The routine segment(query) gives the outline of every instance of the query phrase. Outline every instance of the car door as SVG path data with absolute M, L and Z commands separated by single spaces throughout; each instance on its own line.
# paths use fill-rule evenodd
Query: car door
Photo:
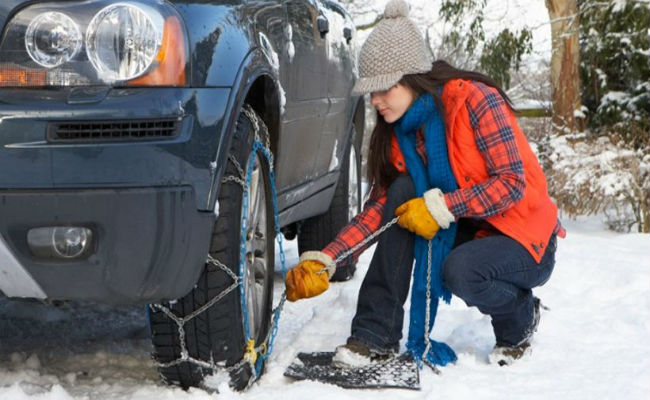
M 322 14 L 318 2 L 314 0 L 289 0 L 285 2 L 287 17 L 286 33 L 288 44 L 285 50 L 288 57 L 288 64 L 281 74 L 281 83 L 285 96 L 282 117 L 282 129 L 278 151 L 276 179 L 280 189 L 292 187 L 311 180 L 314 176 L 314 167 L 324 121 L 328 111 L 329 105 L 327 90 L 328 69 L 327 64 L 327 33 L 324 29 Z
M 353 21 L 339 3 L 329 0 L 321 0 L 321 8 L 323 17 L 327 19 L 329 27 L 328 38 L 328 60 L 327 64 L 328 72 L 328 97 L 330 104 L 325 119 L 315 166 L 315 175 L 320 176 L 340 168 L 345 151 L 350 128 L 349 124 L 353 111 L 350 94 L 355 81 L 356 61 L 353 37 L 355 33 Z

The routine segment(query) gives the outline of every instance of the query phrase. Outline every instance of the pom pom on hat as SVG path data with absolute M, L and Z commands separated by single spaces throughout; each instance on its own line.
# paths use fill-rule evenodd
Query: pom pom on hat
M 409 5 L 403 0 L 392 0 L 387 3 L 385 8 L 384 15 L 385 18 L 392 18 L 407 17 L 409 13 Z
M 413 21 L 408 18 L 409 6 L 404 0 L 390 0 L 387 4 L 385 9 L 384 18 L 379 21 L 364 43 L 360 51 L 358 68 L 359 77 L 353 89 L 353 93 L 362 94 L 385 90 L 398 83 L 403 75 L 425 73 L 431 70 L 431 62 L 430 53 L 419 29 Z

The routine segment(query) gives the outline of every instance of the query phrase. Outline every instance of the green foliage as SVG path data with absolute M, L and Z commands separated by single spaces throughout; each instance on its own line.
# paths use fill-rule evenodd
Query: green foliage
M 444 0 L 440 8 L 440 14 L 446 22 L 449 22 L 455 28 L 442 40 L 447 44 L 449 44 L 453 47 L 460 48 L 469 53 L 473 53 L 481 42 L 485 40 L 485 32 L 483 29 L 483 10 L 487 0 Z M 466 26 L 467 16 L 472 16 L 469 27 Z
M 470 69 L 478 68 L 491 77 L 502 87 L 509 88 L 511 75 L 511 71 L 518 71 L 522 57 L 532 52 L 532 35 L 530 30 L 524 29 L 518 33 L 514 33 L 507 28 L 500 32 L 497 36 L 486 41 L 486 37 L 483 27 L 484 18 L 483 9 L 486 5 L 486 0 L 443 0 L 441 5 L 440 14 L 443 20 L 454 28 L 443 37 L 443 46 L 450 47 L 466 53 L 475 60 L 474 54 L 481 53 L 476 65 L 468 65 Z
M 451 23 L 455 28 L 444 40 L 449 44 L 456 48 L 460 47 L 469 53 L 473 53 L 481 42 L 485 41 L 485 33 L 482 26 L 484 18 L 482 11 L 486 4 L 486 0 L 444 0 L 441 6 L 440 13 L 444 20 Z M 466 28 L 467 15 L 473 16 L 468 28 Z
M 510 73 L 511 69 L 517 71 L 519 70 L 522 57 L 526 54 L 532 52 L 532 35 L 529 29 L 523 29 L 517 36 L 506 28 L 497 37 L 490 40 L 486 43 L 479 61 L 482 70 L 496 81 L 501 86 L 509 90 L 510 84 Z
M 646 2 L 631 0 L 611 0 L 595 2 L 588 0 L 579 0 L 581 57 L 581 76 L 583 83 L 583 104 L 588 108 L 587 121 L 591 131 L 599 135 L 614 135 L 634 149 L 650 148 L 650 5 Z

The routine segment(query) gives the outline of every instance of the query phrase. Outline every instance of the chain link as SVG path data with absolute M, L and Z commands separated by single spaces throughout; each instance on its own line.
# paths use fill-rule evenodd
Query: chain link
M 228 156 L 228 160 L 233 163 L 239 174 L 239 178 L 243 180 L 245 179 L 245 174 L 241 166 L 234 156 L 235 155 L 229 154 Z
M 383 233 L 398 221 L 399 217 L 395 217 L 390 221 L 383 226 L 378 229 L 378 230 L 367 237 L 361 242 L 350 249 L 341 254 L 334 262 L 336 265 L 371 241 L 375 238 Z
M 230 175 L 232 176 L 227 176 L 222 179 L 222 183 L 233 182 L 235 182 L 239 184 L 244 190 L 248 190 L 248 186 L 245 181 L 235 176 Z
M 169 308 L 159 304 L 150 304 L 150 308 L 154 311 L 159 310 L 165 314 L 169 318 L 176 323 L 179 331 L 179 339 L 181 350 L 181 357 L 170 362 L 164 363 L 157 362 L 156 365 L 161 368 L 165 368 L 175 366 L 183 362 L 190 362 L 204 368 L 208 368 L 214 370 L 225 369 L 216 365 L 213 360 L 209 362 L 191 357 L 188 352 L 185 339 L 186 335 L 184 326 L 188 322 L 209 308 L 239 286 L 239 278 L 225 265 L 209 255 L 208 254 L 207 262 L 224 271 L 233 279 L 233 283 L 203 306 L 188 315 L 184 317 L 179 317 L 172 312 Z M 241 367 L 243 363 L 240 362 L 230 367 L 225 368 L 226 372 L 231 372 Z
M 248 104 L 244 104 L 243 111 L 249 120 L 253 125 L 255 141 L 257 141 L 261 142 L 259 135 L 259 122 L 256 114 L 252 107 Z
M 338 264 L 370 242 L 383 233 L 398 221 L 399 217 L 395 217 L 390 221 L 356 245 L 350 249 L 344 252 L 338 257 L 334 261 L 333 265 L 329 265 L 317 272 L 319 275 L 329 271 L 330 277 L 335 271 L 337 263 Z
M 428 240 L 428 250 L 427 271 L 426 294 L 425 320 L 424 331 L 424 338 L 426 345 L 422 357 L 423 360 L 427 360 L 426 356 L 430 348 L 429 331 L 430 316 L 431 296 L 431 268 L 432 240 Z
M 437 366 L 428 360 L 427 355 L 431 347 L 431 343 L 429 339 L 430 333 L 429 327 L 430 321 L 431 299 L 431 281 L 432 259 L 432 245 L 433 239 L 428 241 L 427 277 L 426 288 L 425 318 L 424 333 L 424 340 L 426 345 L 421 357 L 421 360 L 431 368 L 435 374 L 440 375 L 441 373 Z

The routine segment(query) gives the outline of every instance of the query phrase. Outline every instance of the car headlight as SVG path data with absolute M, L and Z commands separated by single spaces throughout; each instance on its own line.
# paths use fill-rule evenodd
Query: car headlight
M 117 86 L 186 86 L 186 75 L 188 47 L 186 36 L 180 18 L 172 7 L 162 0 L 133 0 L 116 3 L 110 0 L 96 0 L 83 2 L 57 2 L 36 4 L 23 9 L 9 22 L 0 46 L 0 87 L 14 87 L 75 86 L 105 84 Z
M 35 62 L 44 67 L 51 68 L 58 66 L 70 60 L 77 54 L 81 47 L 82 43 L 82 37 L 78 25 L 68 16 L 59 12 L 45 12 L 33 19 L 27 28 L 25 36 L 25 46 L 29 55 Z
M 112 81 L 132 79 L 139 76 L 150 67 L 161 46 L 163 22 L 159 15 L 152 15 L 147 13 L 139 7 L 128 4 L 115 4 L 105 8 L 95 15 L 88 27 L 86 35 L 86 48 L 89 60 L 104 79 Z

